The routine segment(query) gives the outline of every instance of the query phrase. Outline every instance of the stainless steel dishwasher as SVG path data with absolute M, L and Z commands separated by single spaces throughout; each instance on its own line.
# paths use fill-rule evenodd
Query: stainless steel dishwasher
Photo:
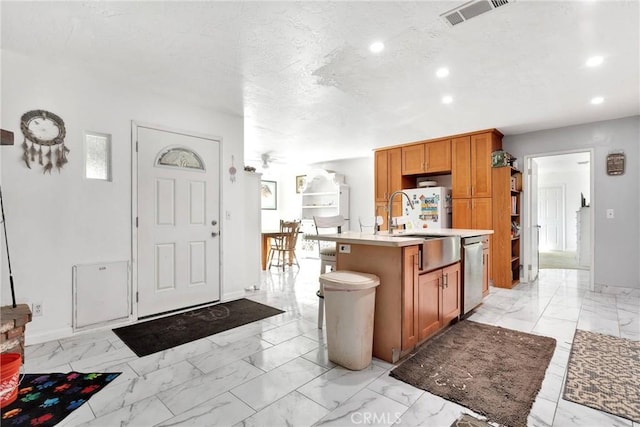
M 488 236 L 484 235 L 465 238 L 462 239 L 462 258 L 464 267 L 462 297 L 462 315 L 464 315 L 482 303 L 483 297 L 482 287 L 483 285 L 483 249 L 488 243 Z

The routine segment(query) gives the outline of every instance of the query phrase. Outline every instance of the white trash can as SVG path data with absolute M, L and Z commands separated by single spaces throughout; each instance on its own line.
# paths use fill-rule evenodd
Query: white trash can
M 324 291 L 326 318 L 326 325 L 328 356 L 331 361 L 352 370 L 360 370 L 365 368 L 371 363 L 373 338 L 375 299 L 375 288 L 381 283 L 377 275 L 348 271 L 334 271 L 321 275 L 319 279 Z

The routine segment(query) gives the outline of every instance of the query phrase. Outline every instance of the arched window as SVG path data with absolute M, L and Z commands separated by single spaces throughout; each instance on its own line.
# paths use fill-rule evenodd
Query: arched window
M 166 149 L 156 158 L 156 166 L 164 166 L 184 168 L 190 169 L 205 170 L 204 164 L 198 154 L 185 147 L 173 147 Z

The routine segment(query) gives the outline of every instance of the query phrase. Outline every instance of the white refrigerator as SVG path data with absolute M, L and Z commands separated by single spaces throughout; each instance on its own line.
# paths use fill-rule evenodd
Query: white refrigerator
M 405 197 L 402 198 L 403 202 L 403 214 L 408 220 L 405 228 L 421 230 L 430 229 L 451 228 L 451 189 L 444 187 L 425 187 L 423 188 L 410 189 L 402 190 L 409 196 L 414 206 L 413 210 Z

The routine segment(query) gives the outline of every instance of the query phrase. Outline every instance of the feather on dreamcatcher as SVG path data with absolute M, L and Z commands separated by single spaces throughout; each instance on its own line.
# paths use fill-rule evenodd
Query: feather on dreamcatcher
M 70 151 L 65 145 L 64 140 L 66 133 L 64 122 L 60 117 L 53 113 L 43 110 L 33 110 L 24 114 L 21 118 L 21 129 L 24 136 L 24 140 L 22 144 L 23 152 L 22 159 L 30 170 L 31 164 L 36 162 L 43 167 L 43 173 L 49 172 L 50 174 L 54 166 L 60 171 L 63 166 L 68 162 L 67 156 Z

